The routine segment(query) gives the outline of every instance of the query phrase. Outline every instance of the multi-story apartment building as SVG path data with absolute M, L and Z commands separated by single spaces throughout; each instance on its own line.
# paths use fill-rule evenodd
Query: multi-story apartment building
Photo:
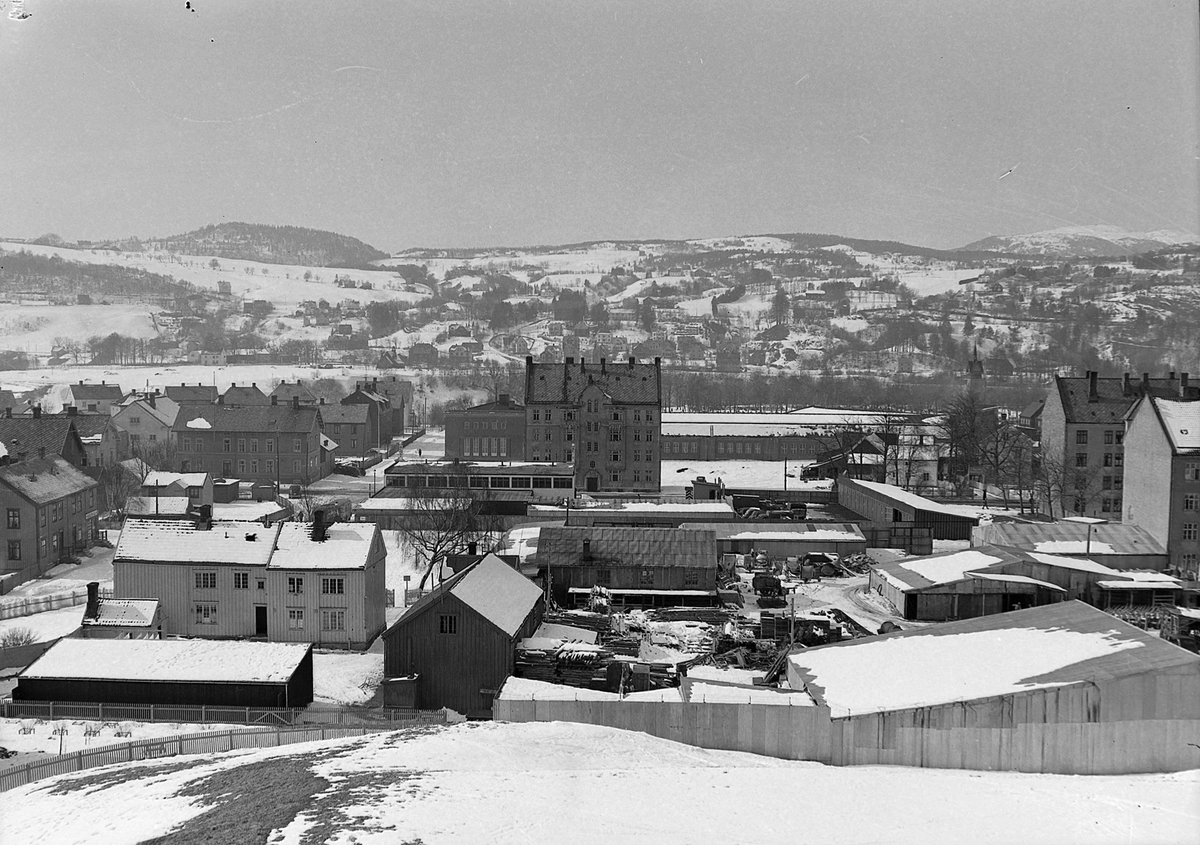
M 376 425 L 372 425 L 371 406 L 363 404 L 339 405 L 319 405 L 324 422 L 326 434 L 338 444 L 337 453 L 338 457 L 363 457 L 369 449 L 379 445 Z
M 524 406 L 513 402 L 511 396 L 506 393 L 499 395 L 497 401 L 446 413 L 446 454 L 448 458 L 464 460 L 508 462 L 525 460 L 526 430 L 526 410 Z
M 168 444 L 171 438 L 171 431 L 180 407 L 176 402 L 156 393 L 128 395 L 120 404 L 112 407 L 112 422 L 117 430 L 119 441 L 118 451 L 124 457 L 145 455 Z
M 96 539 L 97 503 L 97 483 L 59 456 L 53 455 L 0 466 L 0 548 L 3 558 L 0 594 L 25 581 L 39 576 L 74 553 L 88 547 Z
M 325 435 L 321 409 L 313 406 L 302 407 L 296 402 L 291 404 L 233 407 L 222 404 L 207 406 L 183 406 L 171 428 L 181 472 L 208 472 L 215 477 L 241 479 L 242 481 L 306 485 L 325 477 L 332 471 L 332 451 L 337 444 Z
M 273 641 L 304 642 L 363 650 L 384 629 L 386 594 L 384 578 L 386 550 L 377 526 L 364 523 L 323 523 L 320 514 L 314 524 L 280 523 L 270 527 L 250 522 L 172 521 L 129 519 L 114 554 L 114 597 L 159 600 L 163 634 L 217 638 L 260 637 Z
M 1083 514 L 1118 520 L 1122 518 L 1124 497 L 1123 484 L 1125 416 L 1142 396 L 1196 398 L 1200 391 L 1189 383 L 1188 374 L 1170 373 L 1167 378 L 1153 379 L 1146 373 L 1138 381 L 1127 374 L 1122 378 L 1102 378 L 1090 370 L 1084 378 L 1056 376 L 1041 415 L 1041 446 L 1044 471 L 1055 477 L 1061 490 L 1060 501 L 1046 504 L 1065 514 Z
M 526 357 L 526 455 L 528 460 L 573 463 L 576 488 L 592 492 L 605 491 L 657 492 L 660 488 L 661 363 L 657 357 L 652 364 L 641 364 L 631 357 L 627 363 L 609 363 L 602 359 L 598 366 L 568 357 L 564 363 L 537 363 Z
M 1138 402 L 1128 416 L 1124 446 L 1127 458 L 1124 470 L 1124 520 L 1144 528 L 1167 549 L 1170 571 L 1188 580 L 1197 580 L 1200 555 L 1200 401 L 1175 400 L 1151 396 Z

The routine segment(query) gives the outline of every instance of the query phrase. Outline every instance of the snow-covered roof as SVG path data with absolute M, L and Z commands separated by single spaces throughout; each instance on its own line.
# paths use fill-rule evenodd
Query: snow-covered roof
M 364 569 L 369 561 L 373 542 L 378 533 L 378 527 L 373 523 L 333 523 L 326 528 L 326 539 L 319 542 L 312 540 L 312 525 L 305 523 L 281 523 L 275 550 L 268 567 L 272 569 Z
M 1100 588 L 1114 590 L 1176 590 L 1181 589 L 1181 583 L 1176 579 L 1164 577 L 1156 580 L 1103 580 L 1096 582 Z
M 209 530 L 198 529 L 192 521 L 167 521 L 140 519 L 129 519 L 122 529 L 114 555 L 114 560 L 178 563 L 218 563 L 264 566 L 270 561 L 280 526 L 266 527 L 256 523 L 234 522 L 214 522 Z
M 1099 677 L 1123 677 L 1161 667 L 1200 663 L 1200 658 L 1082 602 L 1071 601 L 803 650 L 790 654 L 788 678 L 792 688 L 806 687 L 818 702 L 830 707 L 833 717 L 918 707 L 1011 694 L 1019 691 L 1083 682 Z
M 64 638 L 20 674 L 19 678 L 41 678 L 154 682 L 258 683 L 283 683 L 289 680 L 311 649 L 310 644 L 193 639 L 142 640 Z
M 542 597 L 541 589 L 495 554 L 489 554 L 477 564 L 468 569 L 451 589 L 451 593 L 506 633 L 512 635 L 517 631 L 531 610 Z
M 1060 540 L 1040 541 L 1033 544 L 1035 551 L 1051 554 L 1098 554 L 1111 555 L 1116 553 L 1112 545 L 1104 542 L 1084 540 Z
M 98 611 L 95 617 L 84 616 L 81 621 L 82 626 L 151 627 L 160 602 L 156 599 L 128 599 L 100 598 L 97 605 Z
M 791 529 L 772 528 L 752 529 L 742 529 L 723 538 L 731 540 L 806 542 L 825 541 L 843 542 L 866 541 L 859 527 L 851 523 L 825 524 L 812 524 L 806 523 Z
M 886 496 L 895 501 L 907 505 L 916 509 L 962 517 L 967 516 L 962 509 L 936 502 L 906 490 L 896 485 L 868 481 L 857 479 L 852 479 L 845 482 L 850 485 L 858 485 L 871 492 Z
M 127 517 L 186 516 L 191 506 L 189 499 L 182 496 L 129 496 L 126 500 L 124 510 Z
M 166 487 L 177 484 L 183 487 L 202 487 L 209 478 L 209 474 L 205 472 L 179 473 L 160 471 L 152 471 L 141 481 L 142 487 Z
M 814 707 L 814 701 L 810 695 L 802 691 L 779 690 L 772 687 L 705 682 L 703 679 L 687 684 L 688 703 L 747 704 Z
M 989 572 L 973 572 L 967 573 L 970 577 L 1001 582 L 1030 584 L 1065 593 L 1068 592 L 1063 588 L 1050 583 L 1029 577 L 1020 575 Z
M 680 688 L 676 687 L 649 690 L 626 695 L 624 699 L 617 693 L 556 684 L 532 679 L 509 676 L 497 694 L 496 700 L 509 700 L 612 701 L 663 702 L 678 703 L 682 701 Z
M 941 584 L 961 580 L 965 577 L 967 572 L 1000 563 L 1003 558 L 971 549 L 958 552 L 917 558 L 906 558 L 896 562 L 896 564 L 926 579 L 933 584 Z
M 1175 400 L 1154 397 L 1150 398 L 1162 419 L 1164 429 L 1169 438 L 1176 453 L 1200 452 L 1200 402 Z

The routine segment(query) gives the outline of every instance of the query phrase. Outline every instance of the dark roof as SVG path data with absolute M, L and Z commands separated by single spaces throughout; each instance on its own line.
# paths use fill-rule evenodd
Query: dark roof
M 18 408 L 18 401 L 14 392 L 6 389 L 0 389 L 0 411 L 6 408 Z
M 527 405 L 540 404 L 579 404 L 581 395 L 592 384 L 596 385 L 615 403 L 661 405 L 661 390 L 660 369 L 657 364 L 611 362 L 603 366 L 581 362 L 577 363 L 527 363 L 525 399 Z
M 269 395 L 274 397 L 278 397 L 281 401 L 285 400 L 289 401 L 294 397 L 299 397 L 302 403 L 315 403 L 317 399 L 316 395 L 306 386 L 298 380 L 296 383 L 290 384 L 283 380 Z
M 303 406 L 297 409 L 288 404 L 272 405 L 267 404 L 239 407 L 225 405 L 205 406 L 182 406 L 171 430 L 179 434 L 192 434 L 210 431 L 238 433 L 279 432 L 307 433 L 313 429 L 319 410 L 316 406 Z M 201 419 L 208 423 L 207 427 L 190 423 Z
M 1033 420 L 1040 417 L 1045 407 L 1045 399 L 1043 398 L 1030 403 L 1021 413 L 1022 418 Z
M 413 395 L 414 389 L 412 383 L 393 376 L 389 376 L 360 383 L 356 386 L 380 395 L 390 400 L 399 399 L 407 400 Z
M 230 405 L 269 405 L 269 398 L 254 385 L 246 386 L 240 386 L 233 384 L 221 395 L 224 403 Z
M 61 455 L 70 439 L 79 437 L 78 431 L 74 426 L 74 420 L 79 418 L 65 415 L 43 416 L 39 418 L 23 416 L 8 418 L 0 418 L 0 441 L 5 447 L 10 457 L 16 459 L 21 452 L 29 456 L 36 457 L 40 448 L 44 448 L 47 455 Z M 107 422 L 110 418 L 102 415 L 101 419 Z M 82 453 L 82 442 L 77 445 Z
M 1089 377 L 1073 377 L 1055 376 L 1055 382 L 1064 410 L 1065 419 L 1068 424 L 1090 423 L 1116 425 L 1122 424 L 1126 414 L 1144 392 L 1144 386 L 1148 384 L 1150 395 L 1166 398 L 1179 398 L 1180 382 L 1178 378 L 1151 378 L 1144 382 L 1140 379 L 1130 379 L 1128 391 L 1124 378 L 1096 378 L 1096 401 L 1089 401 Z M 1193 389 L 1189 387 L 1189 397 L 1196 398 Z
M 164 392 L 167 397 L 179 404 L 211 404 L 216 402 L 219 394 L 217 388 L 213 385 L 182 385 L 166 386 Z
M 524 405 L 519 404 L 510 400 L 507 404 L 497 401 L 486 403 L 468 408 L 446 412 L 447 416 L 480 413 L 510 411 L 523 414 L 525 409 Z
M 365 424 L 368 419 L 370 406 L 366 404 L 339 405 L 324 405 L 320 406 L 322 417 L 326 424 L 335 423 L 344 423 Z
M 60 457 L 56 455 L 42 459 L 34 459 L 0 467 L 0 481 L 27 499 L 36 503 L 54 502 L 66 496 L 96 487 L 97 483 Z
M 71 394 L 75 400 L 86 399 L 119 401 L 122 397 L 122 392 L 119 384 L 111 384 L 79 383 L 70 385 Z
M 546 526 L 539 533 L 536 557 L 538 565 L 555 567 L 583 565 L 584 541 L 589 541 L 589 553 L 593 561 L 612 561 L 615 565 L 674 567 L 717 567 L 716 531 L 709 529 L 686 528 L 600 527 L 558 527 Z
M 1054 554 L 1084 555 L 1087 551 L 1089 557 L 1120 555 L 1154 555 L 1165 556 L 1168 552 L 1142 527 L 1126 523 L 1107 523 L 1090 525 L 1072 522 L 1061 521 L 1052 523 L 992 523 L 979 526 L 973 533 L 974 542 Z

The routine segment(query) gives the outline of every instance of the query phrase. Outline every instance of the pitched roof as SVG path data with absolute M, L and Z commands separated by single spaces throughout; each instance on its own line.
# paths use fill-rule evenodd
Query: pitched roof
M 478 562 L 446 579 L 412 606 L 391 628 L 388 633 L 407 624 L 451 593 L 509 636 L 514 635 L 526 617 L 542 598 L 542 592 L 540 588 L 497 555 L 489 554 Z
M 1089 401 L 1090 386 L 1088 377 L 1075 377 L 1055 376 L 1055 385 L 1062 403 L 1067 423 L 1120 424 L 1131 407 L 1143 394 L 1144 384 L 1148 384 L 1150 395 L 1164 397 L 1179 396 L 1180 380 L 1171 378 L 1151 378 L 1146 381 L 1130 379 L 1128 392 L 1123 378 L 1096 378 L 1097 401 Z
M 180 404 L 211 404 L 216 402 L 219 394 L 215 385 L 190 385 L 183 384 L 172 386 L 166 386 L 163 391 L 167 397 Z
M 84 399 L 119 401 L 123 395 L 119 384 L 97 383 L 82 383 L 68 385 L 72 396 L 77 401 Z
M 79 680 L 129 680 L 159 682 L 257 683 L 283 683 L 288 681 L 311 650 L 311 644 L 196 639 L 144 640 L 63 638 L 20 674 L 20 678 L 63 678 Z
M 126 498 L 124 508 L 125 515 L 130 518 L 179 517 L 184 517 L 189 514 L 191 505 L 189 499 L 183 496 L 145 496 L 135 495 Z
M 326 405 L 320 406 L 322 417 L 326 424 L 339 423 L 364 424 L 368 421 L 370 405 L 365 404 L 356 404 L 342 405 Z
M 298 380 L 294 383 L 290 384 L 284 380 L 272 390 L 269 396 L 278 397 L 281 401 L 285 400 L 290 402 L 293 397 L 298 397 L 302 403 L 315 403 L 317 399 L 316 395 L 306 386 Z
M 158 610 L 159 601 L 155 599 L 130 599 L 100 598 L 97 607 L 97 615 L 93 617 L 84 616 L 80 624 L 88 626 L 150 627 Z
M 519 413 L 523 413 L 526 406 L 510 400 L 506 403 L 495 401 L 486 403 L 459 410 L 448 411 L 446 415 L 459 415 L 495 411 L 511 411 Z
M 233 384 L 220 396 L 226 405 L 267 405 L 271 402 L 266 395 L 253 384 L 240 386 Z
M 821 705 L 830 706 L 833 716 L 904 709 L 994 697 L 1032 689 L 1121 678 L 1155 670 L 1184 668 L 1200 672 L 1200 657 L 1079 601 L 1065 602 L 946 623 L 930 627 L 810 648 L 790 654 L 788 676 L 793 689 L 806 688 Z
M 1151 401 L 1175 454 L 1200 454 L 1200 401 L 1190 401 L 1172 400 L 1152 397 Z
M 148 397 L 141 394 L 135 394 L 122 401 L 121 405 L 123 409 L 131 409 L 136 408 L 140 412 L 153 417 L 166 425 L 172 425 L 180 409 L 179 404 L 164 396 L 156 396 L 152 403 Z
M 555 567 L 583 565 L 584 541 L 588 541 L 591 560 L 613 561 L 616 565 L 635 566 L 642 565 L 697 568 L 716 567 L 717 561 L 716 531 L 709 529 L 683 528 L 604 527 L 546 526 L 540 530 L 536 559 L 538 565 Z
M 209 479 L 209 472 L 195 472 L 185 473 L 161 471 L 151 471 L 141 482 L 142 487 L 153 487 L 157 486 L 166 487 L 178 484 L 183 488 L 193 486 L 202 487 Z
M 39 459 L 33 459 L 0 467 L 0 482 L 34 503 L 46 503 L 56 501 L 66 496 L 99 486 L 96 482 L 57 455 Z
M 596 364 L 589 365 L 581 361 L 577 364 L 528 362 L 526 366 L 526 381 L 525 400 L 527 405 L 540 404 L 580 404 L 582 393 L 594 383 L 615 403 L 659 405 L 661 401 L 660 369 L 657 364 L 628 363 L 614 362 L 605 365 L 603 369 Z
M 839 479 L 839 483 L 843 483 L 850 487 L 859 486 L 870 492 L 884 496 L 898 503 L 917 509 L 965 519 L 972 519 L 978 525 L 978 518 L 969 516 L 952 506 L 947 506 L 906 490 L 896 485 L 857 479 Z
M 143 519 L 129 519 L 122 529 L 114 555 L 114 560 L 178 563 L 220 563 L 264 566 L 270 561 L 280 526 L 265 527 L 257 523 L 235 522 L 214 522 L 209 530 L 198 529 L 191 521 L 162 521 Z
M 269 565 L 271 569 L 361 569 L 366 568 L 378 530 L 375 523 L 334 523 L 326 527 L 326 539 L 318 542 L 312 539 L 312 524 L 288 522 L 282 524 L 276 543 L 276 550 Z
M 307 433 L 313 429 L 319 411 L 316 406 L 303 406 L 297 409 L 288 404 L 273 405 L 266 404 L 238 407 L 225 405 L 207 406 L 182 406 L 171 430 L 177 433 L 190 434 L 200 430 L 234 433 L 270 433 L 274 432 Z
M 1053 523 L 992 523 L 973 529 L 973 541 L 1051 554 L 1083 556 L 1088 550 L 1089 525 L 1060 521 Z M 1166 555 L 1166 550 L 1142 527 L 1125 523 L 1094 524 L 1090 528 L 1090 556 L 1107 555 L 1136 555 L 1141 556 Z
M 0 443 L 4 444 L 10 455 L 16 456 L 23 452 L 28 456 L 36 457 L 40 448 L 44 448 L 47 455 L 59 455 L 63 452 L 72 436 L 78 437 L 78 432 L 73 425 L 75 417 L 65 416 L 43 416 L 37 418 L 24 416 L 0 417 Z

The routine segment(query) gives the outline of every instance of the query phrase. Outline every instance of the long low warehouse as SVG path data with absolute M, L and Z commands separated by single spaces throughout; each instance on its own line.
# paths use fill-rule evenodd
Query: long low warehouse
M 311 644 L 189 639 L 159 640 L 106 640 L 65 638 L 54 645 L 20 674 L 13 695 L 14 701 L 37 701 L 277 708 L 304 707 L 313 701 L 313 665 Z
M 867 543 L 862 531 L 854 523 L 783 523 L 750 527 L 745 523 L 717 526 L 719 553 L 745 554 L 762 551 L 774 558 L 801 557 L 809 553 L 835 553 L 842 557 L 865 552 Z

